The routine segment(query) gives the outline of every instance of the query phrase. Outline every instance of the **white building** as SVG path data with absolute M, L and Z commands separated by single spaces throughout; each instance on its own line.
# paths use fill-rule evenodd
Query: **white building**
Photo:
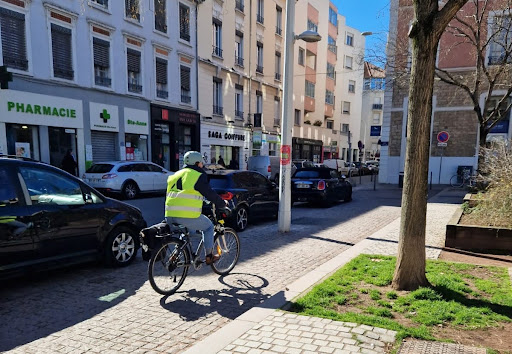
M 365 61 L 364 68 L 364 80 L 360 138 L 359 138 L 363 145 L 362 154 L 362 161 L 373 160 L 380 157 L 380 147 L 379 142 L 381 135 L 383 106 L 385 85 L 385 70 Z

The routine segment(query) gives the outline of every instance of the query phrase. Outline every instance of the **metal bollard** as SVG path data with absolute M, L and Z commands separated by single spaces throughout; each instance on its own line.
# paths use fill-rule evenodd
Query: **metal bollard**
M 376 175 L 373 179 L 373 189 L 375 192 L 376 188 L 376 183 L 377 177 Z M 372 171 L 372 175 L 373 177 L 373 173 Z

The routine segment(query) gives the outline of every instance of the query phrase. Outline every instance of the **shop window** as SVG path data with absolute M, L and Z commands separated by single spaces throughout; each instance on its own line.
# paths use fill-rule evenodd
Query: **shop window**
M 77 145 L 76 142 L 76 133 L 75 129 L 60 128 L 54 127 L 48 127 L 50 157 L 50 163 L 54 166 L 58 167 L 76 176 Z M 69 150 L 74 161 L 74 162 L 67 157 L 66 156 Z
M 128 91 L 135 93 L 142 93 L 141 63 L 141 52 L 127 47 L 127 53 L 128 87 Z
M 73 63 L 72 56 L 72 30 L 54 23 L 51 23 L 51 36 L 52 46 L 53 68 L 53 73 L 54 77 L 70 80 L 74 79 Z
M 95 85 L 109 87 L 111 86 L 110 65 L 110 42 L 108 41 L 93 37 L 93 47 L 94 63 Z
M 147 135 L 131 134 L 125 134 L 126 160 L 130 160 L 147 161 L 148 157 Z
M 21 125 L 15 124 L 7 124 L 6 126 L 7 146 L 8 154 L 23 157 L 31 158 L 35 160 L 40 160 L 39 140 L 38 127 L 36 126 Z
M 192 150 L 192 138 L 193 128 L 190 126 L 185 126 L 181 125 L 180 127 L 179 125 L 178 146 L 179 162 L 179 166 L 183 166 L 183 158 L 185 153 Z
M 277 156 L 277 144 L 275 143 L 269 143 L 269 156 Z
M 158 98 L 164 99 L 168 99 L 167 79 L 168 73 L 168 61 L 162 58 L 156 57 L 156 93 Z
M 25 15 L 21 13 L 3 8 L 0 7 L 0 15 L 1 37 L 2 43 L 3 65 L 4 65 L 10 68 L 24 71 L 28 71 L 27 49 L 26 38 Z
M 154 0 L 154 4 L 155 24 L 155 30 L 156 30 L 163 33 L 167 33 L 167 27 L 166 20 L 167 16 L 166 11 L 166 1 L 168 0 Z
M 188 42 L 190 41 L 190 8 L 180 3 L 179 8 L 180 33 L 180 38 Z

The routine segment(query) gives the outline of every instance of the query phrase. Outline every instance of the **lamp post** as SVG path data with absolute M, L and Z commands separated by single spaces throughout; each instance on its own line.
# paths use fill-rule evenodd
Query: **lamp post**
M 295 8 L 295 0 L 287 0 L 286 15 L 285 49 L 284 58 L 283 87 L 283 94 L 281 146 L 280 171 L 278 229 L 281 232 L 289 232 L 291 221 L 291 166 L 292 150 L 291 150 L 293 131 L 293 76 L 294 54 L 294 43 L 297 38 L 309 42 L 316 42 L 321 40 L 321 36 L 317 32 L 311 31 L 306 31 L 295 37 L 294 30 Z

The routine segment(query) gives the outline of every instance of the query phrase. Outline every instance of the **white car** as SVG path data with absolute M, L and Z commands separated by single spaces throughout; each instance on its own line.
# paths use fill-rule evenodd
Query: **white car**
M 97 189 L 104 192 L 120 194 L 127 199 L 134 199 L 139 193 L 156 192 L 165 192 L 167 187 L 167 178 L 175 173 L 165 169 L 158 165 L 151 162 L 143 161 L 112 161 L 110 162 L 100 162 L 93 165 L 89 168 L 83 176 L 84 182 Z

